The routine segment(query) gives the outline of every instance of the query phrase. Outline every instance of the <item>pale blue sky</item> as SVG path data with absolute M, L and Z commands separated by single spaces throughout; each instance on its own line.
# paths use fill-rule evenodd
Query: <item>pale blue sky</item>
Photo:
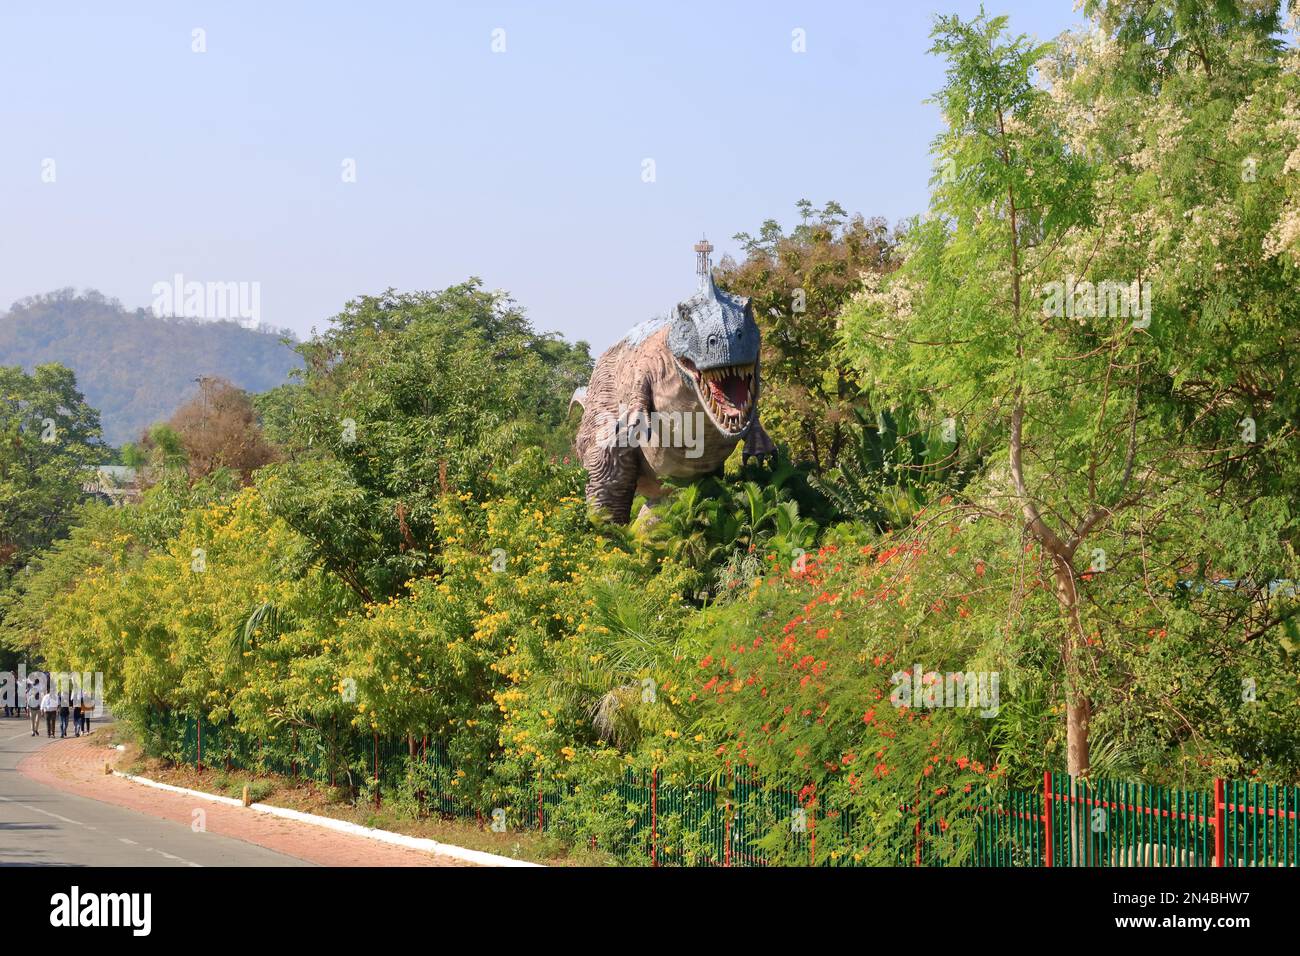
M 673 2 L 398 3 L 394 2 L 6 2 L 0 8 L 0 110 L 4 147 L 0 151 L 0 310 L 22 296 L 67 286 L 94 287 L 132 307 L 150 305 L 152 285 L 179 272 L 190 280 L 260 282 L 262 320 L 304 334 L 336 313 L 349 297 L 386 288 L 435 289 L 478 274 L 490 288 L 509 289 L 539 327 L 606 347 L 631 325 L 664 309 L 694 289 L 692 244 L 703 231 L 722 252 L 737 250 L 731 236 L 772 216 L 790 223 L 797 199 L 837 200 L 849 210 L 896 220 L 924 208 L 937 112 L 921 102 L 942 83 L 942 65 L 925 53 L 934 13 L 976 13 L 980 4 L 964 0 Z M 1002 0 L 985 4 L 990 13 L 1010 13 L 1013 28 L 1046 39 L 1078 21 L 1071 0 Z M 194 28 L 206 30 L 207 53 L 191 53 Z M 807 53 L 792 53 L 792 30 L 805 30 Z M 357 183 L 342 182 L 344 159 L 356 159 Z M 492 30 L 505 30 L 505 53 L 492 53 Z M 45 159 L 55 160 L 55 183 L 40 180 Z M 656 182 L 642 182 L 642 162 L 655 161 Z

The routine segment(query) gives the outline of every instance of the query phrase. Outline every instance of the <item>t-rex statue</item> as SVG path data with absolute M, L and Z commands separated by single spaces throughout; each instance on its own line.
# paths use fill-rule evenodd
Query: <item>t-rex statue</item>
M 588 473 L 587 502 L 617 524 L 627 524 L 635 494 L 640 493 L 653 501 L 663 496 L 660 477 L 691 478 L 718 472 L 739 441 L 745 440 L 744 457 L 768 458 L 776 452 L 773 444 L 761 427 L 758 416 L 760 335 L 748 299 L 717 290 L 707 256 L 712 246 L 703 241 L 696 245 L 699 290 L 668 314 L 640 323 L 599 357 L 587 388 L 575 391 L 572 403 L 584 409 L 576 440 L 576 451 Z

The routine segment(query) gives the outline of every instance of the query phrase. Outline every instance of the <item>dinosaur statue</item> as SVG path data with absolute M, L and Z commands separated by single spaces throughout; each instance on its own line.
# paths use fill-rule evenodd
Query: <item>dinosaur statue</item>
M 652 502 L 663 496 L 660 477 L 691 478 L 719 472 L 737 444 L 744 439 L 744 457 L 769 458 L 776 448 L 761 427 L 758 416 L 760 335 L 748 300 L 716 289 L 708 258 L 712 246 L 705 241 L 696 245 L 698 291 L 668 314 L 639 324 L 599 357 L 587 388 L 575 391 L 572 402 L 584 408 L 575 443 L 577 453 L 588 473 L 587 502 L 614 522 L 627 524 L 633 499 L 639 492 Z

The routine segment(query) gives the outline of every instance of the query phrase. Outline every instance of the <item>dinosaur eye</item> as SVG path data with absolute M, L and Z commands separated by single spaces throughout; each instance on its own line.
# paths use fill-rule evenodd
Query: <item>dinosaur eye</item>
M 717 335 L 710 335 L 707 340 L 707 344 L 709 348 L 716 348 L 718 340 Z

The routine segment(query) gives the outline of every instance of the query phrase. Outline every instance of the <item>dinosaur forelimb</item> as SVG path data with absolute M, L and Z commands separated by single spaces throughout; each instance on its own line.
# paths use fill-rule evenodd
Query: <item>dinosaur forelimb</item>
M 755 411 L 754 418 L 744 442 L 742 453 L 742 464 L 747 462 L 751 458 L 755 458 L 761 461 L 773 461 L 776 456 L 776 446 L 762 427 L 759 421 L 757 411 Z

